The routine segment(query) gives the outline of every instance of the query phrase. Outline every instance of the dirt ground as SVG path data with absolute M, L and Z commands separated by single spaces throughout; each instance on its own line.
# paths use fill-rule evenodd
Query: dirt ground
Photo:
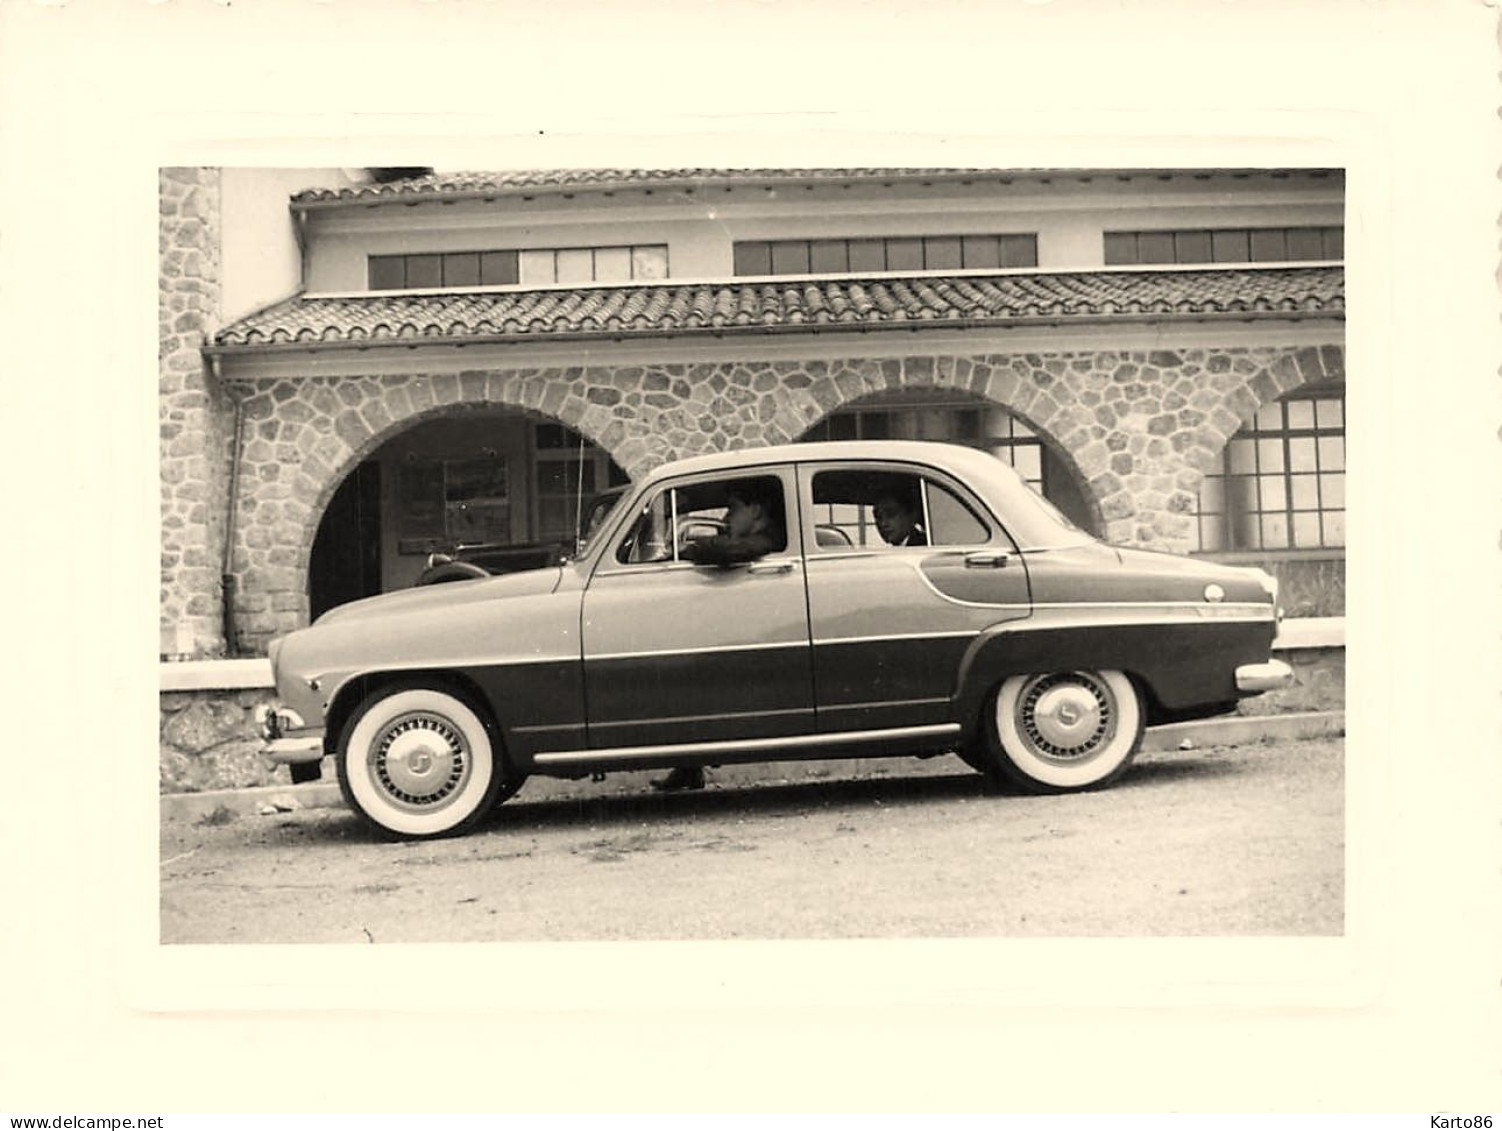
M 341 808 L 162 827 L 161 940 L 167 943 L 411 942 L 1000 936 L 1339 935 L 1343 927 L 1343 740 L 1334 739 L 1142 755 L 1129 774 L 1107 791 L 1058 797 L 995 796 L 956 759 L 884 761 L 846 780 L 779 782 L 775 765 L 766 767 L 766 785 L 715 785 L 700 793 L 659 795 L 639 777 L 624 785 L 579 783 L 574 798 L 529 802 L 526 788 L 467 837 L 411 844 L 382 840 Z

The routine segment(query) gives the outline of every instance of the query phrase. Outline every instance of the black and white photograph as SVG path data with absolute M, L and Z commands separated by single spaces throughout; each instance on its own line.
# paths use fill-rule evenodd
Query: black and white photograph
M 361 169 L 166 168 L 161 171 L 163 943 L 1342 934 L 1345 497 L 1344 173 L 1343 169 L 570 169 L 475 172 L 410 166 Z
M 1466 0 L 1051 0 L 651 0 L 371 0 L 128 0 L 0 6 L 0 291 L 11 480 L 13 781 L 0 1006 L 0 1113 L 194 1119 L 177 1113 L 1074 1112 L 1414 1112 L 1414 1120 L 1496 1112 L 1502 796 L 1502 18 Z

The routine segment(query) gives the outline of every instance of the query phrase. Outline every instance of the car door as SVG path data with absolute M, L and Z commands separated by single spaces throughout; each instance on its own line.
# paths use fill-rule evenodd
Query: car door
M 691 476 L 668 484 L 648 498 L 613 546 L 607 546 L 584 594 L 582 631 L 589 746 L 596 750 L 787 737 L 813 732 L 814 716 L 808 616 L 792 468 L 780 467 L 730 474 Z M 697 565 L 682 556 L 685 539 L 721 533 L 724 508 L 713 505 L 727 484 L 750 476 L 776 489 L 785 544 L 754 561 L 733 565 Z
M 963 655 L 980 632 L 1001 622 L 1026 617 L 1031 611 L 1027 569 L 1004 530 L 976 499 L 946 475 L 912 465 L 849 462 L 799 465 L 800 501 L 805 523 L 806 565 L 818 730 L 824 733 L 948 724 Z M 875 515 L 879 501 L 895 494 L 910 498 L 918 513 L 918 533 L 899 545 L 889 544 L 880 533 Z

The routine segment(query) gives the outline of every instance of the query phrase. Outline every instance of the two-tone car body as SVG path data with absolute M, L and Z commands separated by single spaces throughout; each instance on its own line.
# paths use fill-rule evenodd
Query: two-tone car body
M 1103 544 L 1071 525 L 994 456 L 960 446 L 909 442 L 806 443 L 693 458 L 663 466 L 626 491 L 576 557 L 549 568 L 386 594 L 333 609 L 310 627 L 273 642 L 271 658 L 281 703 L 267 717 L 268 756 L 294 762 L 333 757 L 347 801 L 370 821 L 399 836 L 439 835 L 466 827 L 533 774 L 577 777 L 611 770 L 955 751 L 988 776 L 1046 792 L 1102 786 L 1127 768 L 1149 724 L 1230 711 L 1239 698 L 1284 685 L 1292 673 L 1269 655 L 1278 621 L 1276 582 L 1262 571 Z M 736 565 L 700 565 L 690 561 L 686 542 L 723 531 L 728 495 L 747 490 L 762 502 L 774 536 L 762 557 Z M 921 529 L 908 545 L 887 545 L 876 530 L 875 507 L 898 496 L 919 513 Z

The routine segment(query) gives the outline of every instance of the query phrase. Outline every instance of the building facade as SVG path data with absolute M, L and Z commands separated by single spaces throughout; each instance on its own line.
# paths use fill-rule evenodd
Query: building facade
M 430 552 L 476 542 L 523 547 L 569 542 L 587 496 L 679 455 L 816 438 L 908 436 L 971 444 L 1005 459 L 1079 524 L 1112 541 L 1256 562 L 1280 574 L 1294 615 L 1342 612 L 1344 533 L 1344 181 L 1339 171 L 587 170 L 370 179 L 364 171 L 162 170 L 162 651 L 177 655 L 253 655 L 334 603 L 412 584 Z

